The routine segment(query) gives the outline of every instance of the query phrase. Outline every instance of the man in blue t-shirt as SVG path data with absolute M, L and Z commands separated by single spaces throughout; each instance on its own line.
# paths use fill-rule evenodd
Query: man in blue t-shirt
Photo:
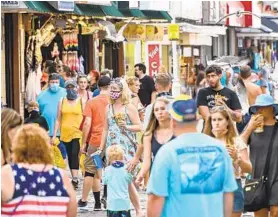
M 58 108 L 59 101 L 64 97 L 66 96 L 66 91 L 65 89 L 60 87 L 59 76 L 57 73 L 54 73 L 49 76 L 49 87 L 44 91 L 40 93 L 37 99 L 37 101 L 39 105 L 39 109 L 41 113 L 41 115 L 45 117 L 47 121 L 49 128 L 49 136 L 52 137 L 56 120 Z
M 203 216 L 210 217 L 226 217 L 231 216 L 233 207 L 233 192 L 238 188 L 235 179 L 232 161 L 224 145 L 217 140 L 204 134 L 197 133 L 196 129 L 197 121 L 196 113 L 197 109 L 195 101 L 185 95 L 181 95 L 174 100 L 169 107 L 169 112 L 173 120 L 174 133 L 177 137 L 159 150 L 154 161 L 147 190 L 148 196 L 148 205 L 147 216 L 152 217 L 182 217 L 186 216 L 195 217 L 199 217 Z

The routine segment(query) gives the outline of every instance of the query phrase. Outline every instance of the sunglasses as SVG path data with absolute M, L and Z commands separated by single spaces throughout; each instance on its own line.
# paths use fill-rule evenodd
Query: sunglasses
M 223 110 L 227 111 L 227 109 L 223 106 L 216 106 L 210 109 L 211 114 L 212 113 L 221 111 L 225 111 Z
M 110 84 L 115 84 L 119 86 L 121 90 L 123 89 L 123 85 L 121 81 L 121 78 L 115 78 L 111 80 Z M 113 92 L 115 92 L 114 90 Z

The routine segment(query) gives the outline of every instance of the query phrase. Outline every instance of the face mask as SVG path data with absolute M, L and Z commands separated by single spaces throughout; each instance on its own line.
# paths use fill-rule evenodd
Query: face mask
M 55 93 L 56 92 L 59 90 L 59 84 L 55 83 L 50 83 L 49 86 L 50 91 Z
M 112 100 L 116 100 L 120 97 L 121 93 L 122 92 L 110 92 L 110 96 Z
M 33 111 L 29 112 L 30 116 L 33 117 L 37 116 L 39 113 L 39 111 L 37 110 L 31 110 Z
M 72 89 L 67 89 L 67 99 L 69 100 L 73 100 L 77 99 L 78 95 L 76 90 Z

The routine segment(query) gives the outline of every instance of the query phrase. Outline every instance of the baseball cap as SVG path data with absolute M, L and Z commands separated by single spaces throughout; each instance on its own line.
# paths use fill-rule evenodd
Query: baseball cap
M 168 107 L 168 111 L 173 119 L 177 121 L 178 122 L 189 122 L 197 120 L 197 106 L 195 100 L 192 99 L 191 96 L 187 95 L 180 95 L 176 97 Z
M 98 84 L 99 87 L 104 87 L 109 85 L 111 81 L 111 79 L 107 76 L 103 76 L 99 79 Z
M 77 87 L 77 83 L 73 80 L 69 79 L 71 80 L 68 80 L 66 81 L 64 87 L 65 85 L 65 88 L 70 85 L 75 86 L 73 87 Z
M 59 80 L 59 74 L 55 73 L 53 73 L 49 75 L 49 80 Z

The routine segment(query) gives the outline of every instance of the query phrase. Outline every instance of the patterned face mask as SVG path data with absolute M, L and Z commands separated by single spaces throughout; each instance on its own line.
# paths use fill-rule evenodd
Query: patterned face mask
M 111 91 L 110 94 L 110 96 L 112 100 L 116 100 L 121 96 L 121 92 L 119 91 Z

